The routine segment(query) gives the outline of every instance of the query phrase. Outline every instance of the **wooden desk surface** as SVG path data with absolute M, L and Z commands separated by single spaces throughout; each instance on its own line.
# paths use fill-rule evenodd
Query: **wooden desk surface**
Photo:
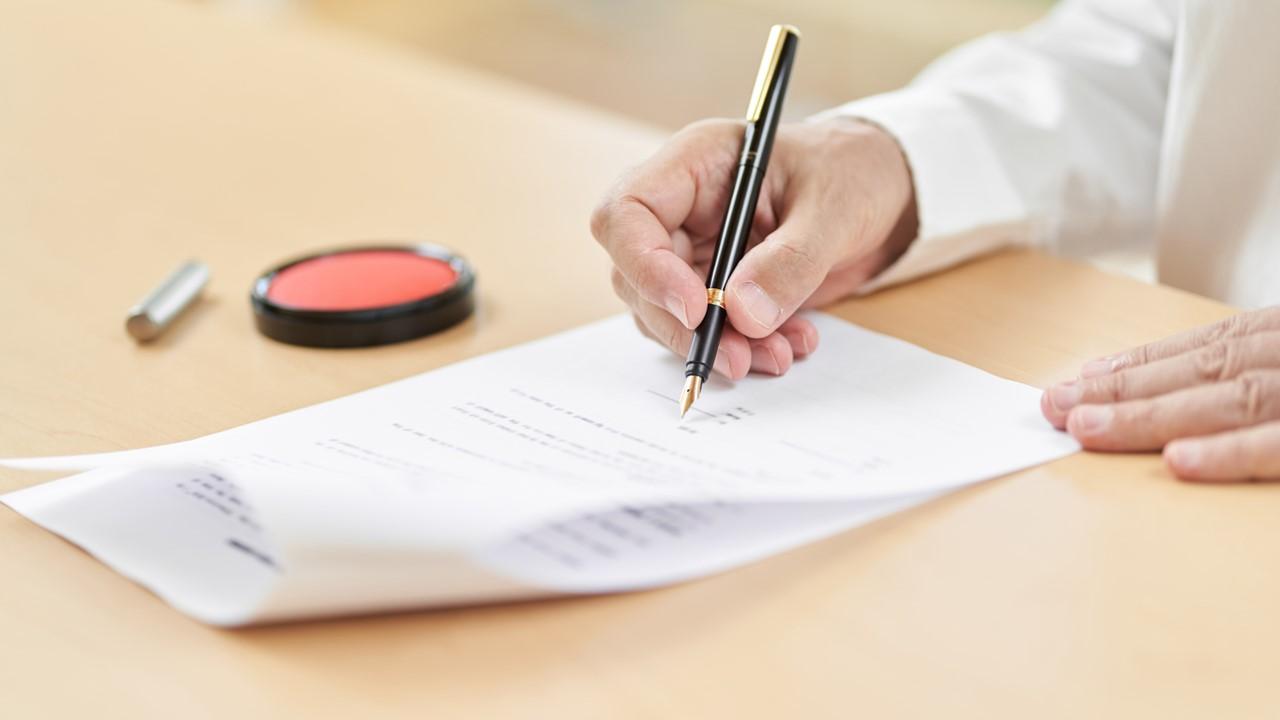
M 109 4 L 17 0 L 0 14 L 0 456 L 108 450 L 183 439 L 350 392 L 615 313 L 603 259 L 585 230 L 589 208 L 615 174 L 661 142 L 652 132 L 488 78 L 314 32 L 260 28 L 181 4 L 148 0 Z M 203 627 L 5 508 L 0 513 L 0 716 L 9 717 L 939 717 L 1256 717 L 1278 708 L 1273 680 L 1280 653 L 1280 486 L 1201 487 L 1172 481 L 1154 456 L 1077 456 L 964 491 L 852 532 L 715 578 L 646 593 L 227 631 Z M 1221 305 L 1029 253 L 1007 253 L 935 278 L 833 308 L 842 316 L 1026 383 L 1043 384 L 1067 375 L 1085 358 L 1225 315 Z M 356 238 L 423 237 L 462 249 L 479 267 L 482 308 L 474 320 L 437 338 L 374 350 L 320 351 L 281 346 L 254 334 L 246 295 L 254 274 L 284 257 Z M 205 302 L 154 346 L 136 347 L 122 332 L 123 310 L 176 263 L 189 255 L 209 261 L 215 276 Z M 32 475 L 2 472 L 0 490 L 32 483 Z

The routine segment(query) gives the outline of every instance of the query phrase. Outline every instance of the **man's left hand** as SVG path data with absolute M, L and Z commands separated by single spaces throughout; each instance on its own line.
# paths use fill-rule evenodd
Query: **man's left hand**
M 1174 474 L 1187 480 L 1222 481 L 1280 479 L 1280 306 L 1243 314 L 1122 353 L 1085 363 L 1077 380 L 1061 383 L 1046 390 L 1040 402 L 1044 415 L 1055 427 L 1069 431 L 1086 449 L 1112 451 L 1163 450 L 1165 462 Z

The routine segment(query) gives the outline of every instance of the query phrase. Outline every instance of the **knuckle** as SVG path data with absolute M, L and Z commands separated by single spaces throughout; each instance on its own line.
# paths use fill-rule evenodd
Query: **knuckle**
M 1092 389 L 1099 398 L 1109 401 L 1120 401 L 1129 397 L 1129 380 L 1124 372 L 1118 372 L 1099 377 L 1094 380 Z
M 1225 380 L 1247 371 L 1250 365 L 1248 348 L 1246 348 L 1248 337 L 1228 341 L 1223 343 L 1222 356 L 1222 366 L 1218 380 Z
M 1265 308 L 1248 313 L 1251 317 L 1255 330 L 1274 330 L 1280 327 L 1280 305 Z
M 611 195 L 600 201 L 592 211 L 590 219 L 590 228 L 593 236 L 600 244 L 605 244 L 606 237 L 611 220 L 618 209 L 619 199 Z
M 1266 417 L 1268 404 L 1267 379 L 1266 374 L 1252 371 L 1240 374 L 1233 382 L 1234 399 L 1237 417 L 1247 424 L 1255 424 Z
M 1227 318 L 1223 321 L 1225 337 L 1238 337 L 1247 334 L 1252 331 L 1254 317 L 1248 313 L 1238 313 Z
M 628 291 L 629 287 L 626 278 L 616 266 L 611 272 L 611 282 L 613 290 L 616 296 L 625 301 L 629 301 L 629 295 Z
M 706 118 L 691 123 L 682 128 L 675 134 L 678 139 L 688 139 L 697 138 L 709 135 L 718 137 L 729 134 L 735 134 L 741 132 L 742 122 L 737 120 L 722 118 Z
M 1132 428 L 1149 428 L 1155 425 L 1159 419 L 1158 414 L 1158 407 L 1155 402 L 1147 401 L 1141 401 L 1127 404 L 1118 407 L 1116 416 L 1117 426 Z
M 1228 369 L 1229 349 L 1228 342 L 1216 341 L 1205 346 L 1192 354 L 1195 376 L 1200 382 L 1218 382 L 1229 377 Z
M 643 295 L 647 293 L 655 293 L 665 280 L 665 275 L 661 272 L 657 258 L 657 253 L 662 252 L 655 248 L 647 248 L 636 255 L 633 262 L 629 264 L 632 275 L 631 280 L 635 288 Z
M 1120 355 L 1116 359 L 1116 367 L 1123 368 L 1146 365 L 1154 360 L 1153 348 L 1149 345 L 1142 345 Z
M 680 332 L 681 328 L 673 322 L 668 324 L 667 332 L 664 334 L 666 346 L 675 352 L 680 353 Z
M 1204 343 L 1213 343 L 1246 334 L 1248 327 L 1248 320 L 1245 315 L 1237 314 L 1228 317 L 1218 322 L 1205 327 L 1200 338 Z
M 1103 433 L 1112 440 L 1127 443 L 1131 443 L 1142 437 L 1158 434 L 1160 428 L 1166 424 L 1168 412 L 1161 404 L 1153 400 L 1136 400 L 1118 403 L 1112 406 L 1113 410 L 1112 420 Z

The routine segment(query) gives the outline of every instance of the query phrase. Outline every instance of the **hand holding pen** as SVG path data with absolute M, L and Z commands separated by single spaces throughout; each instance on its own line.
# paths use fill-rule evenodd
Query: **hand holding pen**
M 850 294 L 899 256 L 915 233 L 915 212 L 910 175 L 897 142 L 877 127 L 850 119 L 787 125 L 778 128 L 753 215 L 746 251 L 723 287 L 723 305 L 727 320 L 712 367 L 730 380 L 741 378 L 749 371 L 784 374 L 795 359 L 817 349 L 818 335 L 811 322 L 794 315 L 798 309 L 827 304 Z M 592 215 L 592 234 L 612 256 L 614 290 L 630 306 L 641 331 L 683 357 L 688 355 L 694 333 L 708 311 L 707 281 L 741 159 L 746 122 L 717 120 L 696 123 L 679 132 L 653 157 L 623 177 Z

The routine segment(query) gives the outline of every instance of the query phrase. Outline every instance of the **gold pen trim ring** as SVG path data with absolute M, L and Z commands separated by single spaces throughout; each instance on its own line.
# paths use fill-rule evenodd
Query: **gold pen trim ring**
M 724 293 L 722 289 L 708 288 L 707 291 L 707 300 L 708 304 L 718 306 L 724 309 Z

